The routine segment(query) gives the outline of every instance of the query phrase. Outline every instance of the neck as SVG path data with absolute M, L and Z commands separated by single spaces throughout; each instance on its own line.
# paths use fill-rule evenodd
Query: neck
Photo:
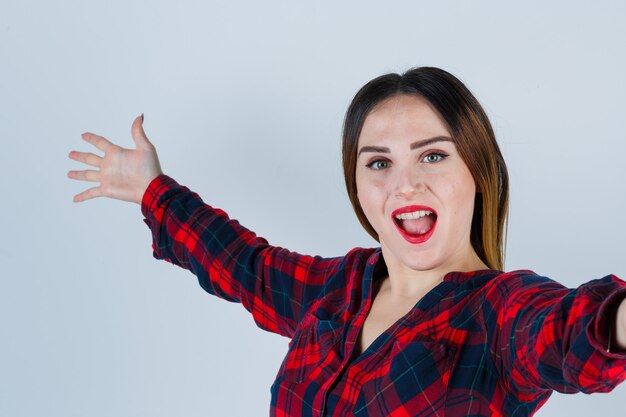
M 387 268 L 388 276 L 382 284 L 381 290 L 383 289 L 388 293 L 390 297 L 399 301 L 404 301 L 418 299 L 442 282 L 445 275 L 450 272 L 455 271 L 465 272 L 486 269 L 490 269 L 476 254 L 472 249 L 469 255 L 458 259 L 450 260 L 442 265 L 432 266 L 425 266 L 423 270 L 412 269 L 392 256 L 387 256 L 383 246 L 382 254 Z

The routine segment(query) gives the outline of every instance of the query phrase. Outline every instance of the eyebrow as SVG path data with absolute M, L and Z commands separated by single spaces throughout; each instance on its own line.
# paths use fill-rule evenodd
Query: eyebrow
M 444 141 L 453 142 L 452 138 L 445 136 L 438 136 L 414 142 L 410 146 L 411 150 L 417 149 L 434 143 Z M 362 153 L 365 152 L 390 153 L 390 149 L 388 147 L 374 146 L 363 146 L 359 151 L 357 157 Z

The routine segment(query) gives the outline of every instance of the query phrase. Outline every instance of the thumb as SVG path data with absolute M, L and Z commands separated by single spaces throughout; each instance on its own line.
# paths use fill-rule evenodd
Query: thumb
M 139 148 L 144 148 L 152 145 L 148 139 L 143 129 L 143 114 L 137 117 L 134 121 L 131 128 L 131 135 L 138 149 Z

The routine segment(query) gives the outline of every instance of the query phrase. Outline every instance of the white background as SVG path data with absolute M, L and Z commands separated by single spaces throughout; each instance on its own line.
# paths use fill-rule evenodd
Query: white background
M 68 180 L 67 170 L 87 168 L 66 156 L 72 150 L 95 150 L 79 138 L 82 131 L 96 132 L 123 146 L 131 148 L 130 125 L 135 116 L 145 112 L 145 131 L 158 149 L 163 171 L 271 242 L 305 254 L 342 255 L 354 246 L 375 246 L 355 219 L 344 188 L 340 157 L 341 122 L 354 92 L 371 78 L 391 71 L 400 72 L 414 66 L 438 66 L 458 76 L 478 98 L 490 117 L 509 168 L 511 184 L 511 206 L 506 270 L 528 268 L 573 287 L 611 273 L 625 278 L 626 192 L 625 75 L 626 7 L 622 1 L 531 1 L 517 2 L 477 1 L 314 1 L 88 1 L 0 0 L 0 416 L 267 416 L 270 388 L 287 348 L 288 339 L 259 330 L 241 305 L 225 302 L 204 292 L 189 272 L 152 258 L 151 237 L 137 205 L 103 198 L 75 204 L 72 197 L 93 184 Z M 624 416 L 626 384 L 607 395 L 554 395 L 537 416 Z

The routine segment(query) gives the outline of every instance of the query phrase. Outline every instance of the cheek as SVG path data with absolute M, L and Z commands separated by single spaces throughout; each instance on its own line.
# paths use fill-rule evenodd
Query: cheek
M 376 222 L 376 214 L 381 212 L 383 209 L 386 201 L 385 182 L 377 179 L 365 178 L 357 176 L 356 180 L 357 196 L 362 209 L 368 219 L 373 226 Z
M 450 194 L 454 199 L 463 200 L 469 196 L 473 196 L 475 193 L 475 187 L 473 183 L 474 182 L 470 182 L 456 179 L 451 182 L 449 188 Z
M 365 174 L 360 174 L 357 172 L 356 178 L 356 182 L 357 194 L 360 200 L 363 196 L 368 199 L 375 199 L 377 195 L 379 197 L 385 193 L 385 189 L 387 185 L 387 180 L 382 176 L 374 178 Z
M 472 179 L 454 177 L 456 178 L 449 178 L 446 182 L 447 185 L 441 188 L 447 190 L 447 194 L 445 197 L 449 202 L 454 215 L 465 215 L 469 213 L 470 217 L 473 213 L 473 207 L 475 199 L 475 185 Z

